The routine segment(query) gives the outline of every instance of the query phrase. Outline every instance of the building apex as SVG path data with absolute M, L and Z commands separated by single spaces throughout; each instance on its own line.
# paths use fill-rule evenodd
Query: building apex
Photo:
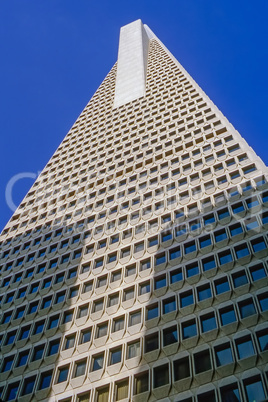
M 120 31 L 119 48 L 118 53 L 117 70 L 115 91 L 114 104 L 115 108 L 134 100 L 145 95 L 146 83 L 147 67 L 148 51 L 150 38 L 145 27 L 140 19 L 135 21 L 122 27 Z

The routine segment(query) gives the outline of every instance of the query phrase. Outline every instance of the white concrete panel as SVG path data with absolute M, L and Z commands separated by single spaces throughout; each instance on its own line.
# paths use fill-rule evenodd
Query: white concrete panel
M 149 39 L 143 25 L 140 19 L 121 28 L 119 46 L 117 71 L 114 104 L 114 108 L 120 106 L 145 95 L 148 51 Z

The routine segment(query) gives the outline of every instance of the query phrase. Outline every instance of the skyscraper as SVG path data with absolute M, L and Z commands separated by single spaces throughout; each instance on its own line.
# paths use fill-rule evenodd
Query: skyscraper
M 267 280 L 267 247 L 268 203 L 267 168 L 245 141 L 152 32 L 139 20 L 121 28 L 118 60 L 40 175 L 1 234 L 1 384 L 1 398 L 5 401 L 129 401 L 244 401 L 263 400 L 267 398 L 268 303 Z

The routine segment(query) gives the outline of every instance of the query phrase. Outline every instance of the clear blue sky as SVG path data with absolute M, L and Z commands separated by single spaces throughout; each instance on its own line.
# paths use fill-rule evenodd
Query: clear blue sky
M 139 18 L 148 25 L 188 71 L 258 154 L 267 163 L 267 72 L 268 53 L 267 48 L 268 29 L 267 18 L 268 0 L 258 0 L 254 2 L 247 0 L 134 0 L 0 0 L 0 52 L 1 56 L 0 71 L 0 115 L 1 121 L 0 174 L 0 229 L 4 226 L 12 214 L 5 200 L 5 190 L 10 178 L 22 172 L 30 172 L 34 175 L 43 168 L 116 60 L 120 27 Z M 25 178 L 14 186 L 14 201 L 18 204 L 33 183 L 33 179 Z

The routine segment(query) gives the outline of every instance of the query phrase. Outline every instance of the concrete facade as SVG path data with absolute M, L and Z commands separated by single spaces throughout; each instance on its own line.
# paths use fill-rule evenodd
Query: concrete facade
M 268 200 L 267 168 L 241 136 L 152 32 L 139 20 L 121 30 L 118 65 L 114 66 L 73 126 L 1 234 L 1 285 L 1 331 L 0 393 L 3 401 L 57 401 L 68 402 L 149 401 L 198 402 L 263 400 L 267 398 L 267 357 L 268 331 L 267 254 Z

